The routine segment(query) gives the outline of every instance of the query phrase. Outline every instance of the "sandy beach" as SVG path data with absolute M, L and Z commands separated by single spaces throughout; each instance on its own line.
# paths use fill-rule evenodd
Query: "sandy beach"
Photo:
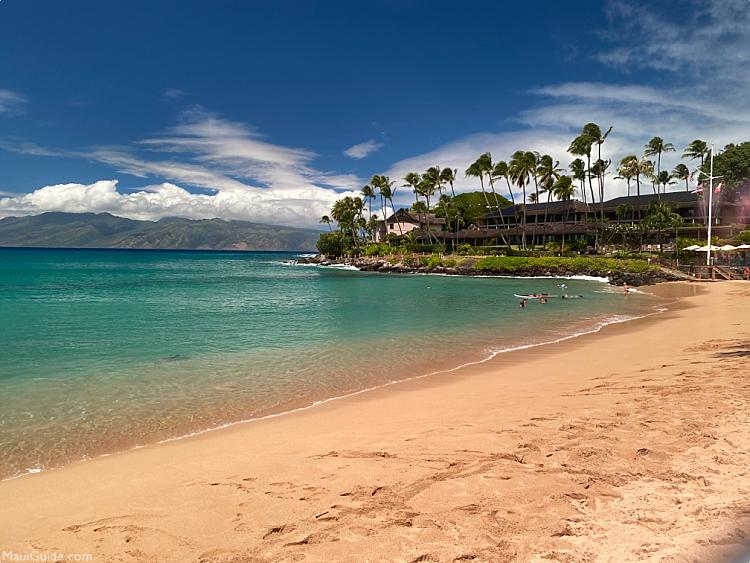
M 735 557 L 750 538 L 750 381 L 750 284 L 742 281 L 711 284 L 666 284 L 653 290 L 682 297 L 660 315 L 606 327 L 600 332 L 564 342 L 500 355 L 487 363 L 334 401 L 308 410 L 74 464 L 67 467 L 0 483 L 0 550 L 5 554 L 91 554 L 91 561 L 255 562 L 260 561 L 722 561 Z

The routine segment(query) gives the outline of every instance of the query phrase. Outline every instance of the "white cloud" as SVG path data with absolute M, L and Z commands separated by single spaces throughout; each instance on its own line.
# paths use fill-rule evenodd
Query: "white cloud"
M 106 212 L 119 216 L 143 220 L 155 220 L 167 216 L 176 216 L 194 219 L 219 218 L 319 228 L 319 217 L 328 213 L 332 204 L 340 196 L 331 190 L 300 189 L 294 192 L 279 193 L 272 190 L 237 190 L 219 191 L 214 194 L 196 194 L 169 182 L 142 188 L 132 193 L 123 193 L 117 190 L 117 180 L 102 180 L 89 185 L 72 183 L 46 186 L 26 194 L 0 198 L 0 217 L 38 214 L 50 211 L 74 212 Z
M 89 185 L 75 183 L 46 186 L 21 196 L 0 198 L 0 216 L 35 214 L 47 211 L 102 212 L 138 219 L 156 219 L 166 216 L 197 218 L 213 217 L 302 226 L 317 227 L 320 216 L 328 214 L 334 201 L 357 190 L 362 182 L 354 175 L 317 170 L 311 164 L 316 155 L 307 149 L 285 147 L 268 142 L 258 133 L 244 124 L 227 121 L 197 108 L 183 114 L 179 124 L 160 136 L 140 141 L 134 146 L 102 146 L 87 150 L 71 151 L 44 148 L 32 143 L 2 144 L 3 149 L 25 154 L 87 159 L 110 166 L 118 172 L 144 179 L 154 179 L 163 183 L 150 184 L 126 195 L 118 191 L 116 180 L 99 181 Z M 186 187 L 200 188 L 213 192 L 209 194 L 191 193 Z
M 27 102 L 27 98 L 21 94 L 7 89 L 0 89 L 0 114 L 6 113 L 7 114 L 17 114 L 22 113 Z
M 482 152 L 491 151 L 495 160 L 508 159 L 517 148 L 551 154 L 565 166 L 574 158 L 566 152 L 569 143 L 585 123 L 594 122 L 605 128 L 611 125 L 615 127 L 604 146 L 604 157 L 615 162 L 627 154 L 642 154 L 645 143 L 653 136 L 660 136 L 677 147 L 677 152 L 662 155 L 662 168 L 670 169 L 678 162 L 683 148 L 695 138 L 706 139 L 720 149 L 726 143 L 747 140 L 750 122 L 750 106 L 746 93 L 750 85 L 750 74 L 744 72 L 750 65 L 750 3 L 744 0 L 689 1 L 678 19 L 668 6 L 654 5 L 650 8 L 622 0 L 613 0 L 606 9 L 612 29 L 602 35 L 609 45 L 595 57 L 598 61 L 622 70 L 641 69 L 658 76 L 653 85 L 592 82 L 575 82 L 541 86 L 531 92 L 541 97 L 541 103 L 521 113 L 518 119 L 521 129 L 501 133 L 484 132 L 464 137 L 424 154 L 400 160 L 387 173 L 399 181 L 407 171 L 421 171 L 436 164 L 458 168 L 460 189 L 479 189 L 478 180 L 464 178 L 462 171 Z M 607 181 L 607 197 L 626 194 L 626 185 L 611 174 Z M 400 202 L 409 202 L 404 188 Z
M 183 90 L 176 88 L 168 88 L 162 92 L 162 97 L 166 99 L 170 99 L 171 100 L 180 98 L 186 95 Z
M 362 159 L 366 157 L 370 154 L 379 150 L 384 146 L 383 143 L 378 142 L 373 139 L 368 140 L 368 141 L 353 145 L 344 151 L 343 154 L 354 159 Z

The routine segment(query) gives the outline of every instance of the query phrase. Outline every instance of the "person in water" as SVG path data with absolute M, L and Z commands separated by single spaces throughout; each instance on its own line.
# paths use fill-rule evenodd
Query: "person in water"
M 519 304 L 520 309 L 521 308 L 525 308 L 526 306 L 527 301 L 526 299 L 522 299 Z
M 626 282 L 623 286 L 624 294 L 626 295 L 630 293 L 630 288 L 628 284 Z

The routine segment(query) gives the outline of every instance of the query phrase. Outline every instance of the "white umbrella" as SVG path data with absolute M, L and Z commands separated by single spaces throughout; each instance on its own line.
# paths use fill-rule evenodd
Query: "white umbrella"
M 719 250 L 724 251 L 733 251 L 737 249 L 738 248 L 734 246 L 729 244 L 727 244 L 720 247 Z
M 737 250 L 750 250 L 750 245 L 746 244 L 742 244 L 735 248 L 737 248 Z
M 693 244 L 695 245 L 691 245 L 684 248 L 681 250 L 688 251 L 695 251 L 700 248 L 700 247 L 701 246 Z
M 702 246 L 695 249 L 696 252 L 708 252 L 709 248 L 708 244 L 707 246 Z M 711 244 L 710 249 L 712 251 L 718 251 L 720 247 Z

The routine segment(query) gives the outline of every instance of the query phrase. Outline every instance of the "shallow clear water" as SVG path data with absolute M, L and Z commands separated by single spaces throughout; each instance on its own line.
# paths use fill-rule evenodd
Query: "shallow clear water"
M 560 295 L 559 280 L 482 278 L 411 275 L 382 275 L 328 268 L 284 265 L 294 254 L 161 251 L 0 249 L 0 478 L 15 475 L 292 408 L 404 378 L 449 369 L 513 347 L 551 341 L 575 333 L 589 331 L 608 321 L 651 313 L 658 301 L 646 295 L 625 296 L 599 281 L 565 280 L 568 294 L 581 294 L 583 299 L 565 300 L 554 298 L 544 305 L 532 302 L 522 311 L 513 293 L 547 292 Z

